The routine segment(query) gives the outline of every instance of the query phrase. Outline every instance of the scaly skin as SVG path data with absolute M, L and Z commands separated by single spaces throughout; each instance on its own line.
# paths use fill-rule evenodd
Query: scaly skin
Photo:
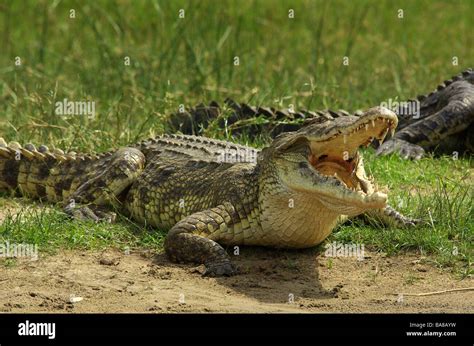
M 398 153 L 405 158 L 418 159 L 424 156 L 425 151 L 450 154 L 454 152 L 474 152 L 474 72 L 471 68 L 440 84 L 435 91 L 427 95 L 418 96 L 416 101 L 419 102 L 419 113 L 415 114 L 405 106 L 399 106 L 396 112 L 400 120 L 395 136 L 380 146 L 376 153 L 383 155 Z M 413 102 L 411 99 L 408 103 Z
M 342 219 L 368 212 L 401 225 L 412 225 L 414 220 L 404 217 L 386 205 L 387 196 L 377 190 L 365 174 L 362 159 L 358 152 L 359 146 L 368 145 L 375 138 L 383 139 L 397 124 L 396 114 L 378 106 L 358 117 L 348 116 L 326 121 L 314 120 L 296 132 L 280 134 L 267 148 L 260 150 L 227 142 L 186 135 L 165 135 L 107 153 L 93 156 L 50 150 L 43 146 L 37 149 L 29 143 L 23 148 L 17 143 L 8 144 L 0 138 L 0 190 L 14 190 L 25 196 L 63 203 L 66 213 L 78 219 L 85 219 L 114 221 L 115 216 L 110 207 L 117 208 L 134 220 L 163 229 L 169 229 L 165 244 L 166 253 L 173 261 L 205 264 L 205 275 L 233 275 L 236 270 L 223 246 L 238 245 L 255 245 L 290 248 L 304 248 L 320 244 Z
M 455 152 L 474 152 L 474 73 L 471 68 L 439 85 L 435 91 L 427 95 L 418 96 L 416 100 L 409 100 L 408 103 L 419 102 L 419 114 L 413 113 L 413 109 L 404 106 L 400 106 L 394 110 L 400 121 L 395 135 L 376 150 L 378 155 L 387 155 L 396 152 L 404 158 L 418 159 L 424 156 L 426 152 L 444 153 L 451 154 Z M 181 113 L 174 113 L 169 120 L 169 125 L 173 130 L 188 134 L 198 134 L 212 122 L 217 119 L 217 125 L 223 129 L 226 125 L 233 134 L 245 133 L 251 136 L 267 134 L 273 137 L 283 132 L 299 130 L 309 120 L 318 118 L 333 119 L 350 115 L 348 111 L 340 110 L 336 111 L 330 110 L 313 111 L 303 110 L 276 109 L 265 107 L 254 107 L 228 99 L 225 102 L 225 107 L 221 108 L 217 102 L 213 101 L 207 106 L 202 104 Z M 230 115 L 225 122 L 221 115 L 227 107 L 230 111 Z M 258 116 L 264 120 L 257 125 L 252 119 Z M 353 115 L 361 115 L 360 110 Z

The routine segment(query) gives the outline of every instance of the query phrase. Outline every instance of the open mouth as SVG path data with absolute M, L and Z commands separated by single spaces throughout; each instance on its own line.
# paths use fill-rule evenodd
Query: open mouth
M 354 203 L 354 199 L 362 204 L 373 204 L 373 207 L 383 206 L 386 201 L 386 195 L 376 191 L 372 183 L 366 176 L 363 168 L 362 159 L 359 155 L 358 150 L 361 147 L 368 147 L 373 141 L 378 140 L 381 144 L 389 131 L 394 132 L 397 125 L 397 120 L 396 115 L 390 112 L 374 112 L 374 114 L 369 114 L 359 119 L 352 124 L 340 130 L 336 129 L 322 139 L 310 140 L 310 144 L 311 152 L 307 159 L 311 166 L 319 175 L 323 175 L 331 180 L 339 182 L 343 190 L 344 197 Z

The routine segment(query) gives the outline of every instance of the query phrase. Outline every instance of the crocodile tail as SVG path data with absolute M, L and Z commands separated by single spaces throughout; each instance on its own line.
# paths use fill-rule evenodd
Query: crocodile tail
M 301 127 L 302 122 L 308 115 L 301 112 L 292 112 L 287 109 L 278 110 L 271 107 L 257 107 L 251 106 L 245 103 L 239 103 L 229 98 L 224 101 L 224 106 L 222 107 L 215 101 L 211 101 L 209 105 L 201 104 L 191 108 L 174 113 L 169 117 L 169 124 L 172 131 L 179 131 L 185 134 L 196 135 L 202 135 L 211 125 L 211 123 L 221 129 L 226 129 L 232 134 L 237 135 L 245 133 L 250 136 L 256 136 L 264 134 L 275 136 L 282 132 L 296 130 Z
M 18 187 L 19 175 L 21 164 L 22 152 L 21 154 L 22 148 L 20 144 L 16 142 L 12 142 L 8 144 L 6 142 L 3 138 L 0 138 L 0 190 L 14 190 Z
M 48 180 L 51 176 L 52 169 L 60 167 L 64 171 L 59 173 L 65 177 L 66 168 L 76 159 L 76 154 L 73 152 L 66 154 L 61 149 L 54 149 L 50 150 L 47 146 L 42 145 L 37 148 L 32 144 L 27 144 L 22 147 L 18 142 L 11 142 L 7 144 L 3 138 L 0 138 L 0 191 L 15 191 L 22 195 L 37 198 L 46 198 L 51 201 L 55 202 L 61 200 L 62 194 L 57 193 L 58 191 L 48 191 Z M 90 157 L 81 157 L 81 161 L 86 161 Z M 62 162 L 67 164 L 61 166 Z
M 216 124 L 219 129 L 227 129 L 230 133 L 238 135 L 244 133 L 250 136 L 268 135 L 274 137 L 283 132 L 296 131 L 309 121 L 326 121 L 337 117 L 349 115 L 349 113 L 343 110 L 335 111 L 329 110 L 317 111 L 285 109 L 276 109 L 272 107 L 256 106 L 252 106 L 245 103 L 239 103 L 229 98 L 224 101 L 224 107 L 221 107 L 216 101 L 212 101 L 207 105 L 201 103 L 195 107 L 183 110 L 172 114 L 169 119 L 168 124 L 172 131 L 179 131 L 185 134 L 194 135 L 202 135 L 211 124 Z

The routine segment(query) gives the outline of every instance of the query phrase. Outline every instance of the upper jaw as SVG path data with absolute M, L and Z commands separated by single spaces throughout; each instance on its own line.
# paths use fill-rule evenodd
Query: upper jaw
M 311 151 L 315 154 L 328 154 L 332 153 L 339 155 L 345 152 L 350 154 L 356 152 L 360 146 L 368 146 L 375 138 L 382 143 L 386 136 L 389 132 L 394 133 L 398 123 L 398 119 L 395 113 L 383 107 L 375 107 L 368 110 L 356 120 L 339 118 L 339 124 L 332 126 L 323 134 L 314 134 L 310 132 L 304 135 L 311 145 Z

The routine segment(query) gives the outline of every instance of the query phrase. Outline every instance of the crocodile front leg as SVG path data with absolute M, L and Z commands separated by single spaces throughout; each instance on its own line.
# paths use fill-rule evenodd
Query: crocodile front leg
M 113 206 L 117 205 L 118 198 L 121 193 L 134 182 L 143 170 L 145 163 L 145 156 L 138 149 L 132 148 L 124 148 L 117 151 L 107 168 L 101 172 L 96 172 L 97 175 L 80 186 L 75 192 L 71 194 L 64 209 L 66 213 L 74 218 L 81 220 L 105 221 L 114 222 L 116 215 L 107 209 Z
M 237 270 L 226 251 L 218 242 L 224 240 L 228 241 L 233 238 L 232 226 L 235 222 L 235 211 L 233 207 L 230 203 L 226 203 L 217 207 L 192 214 L 177 223 L 169 232 L 165 241 L 165 249 L 166 253 L 170 259 L 176 262 L 190 262 L 205 265 L 204 276 L 230 276 L 236 274 Z
M 393 226 L 399 228 L 413 228 L 424 221 L 420 219 L 415 219 L 404 215 L 399 212 L 389 205 L 384 208 L 380 209 L 376 209 L 370 210 L 358 216 L 365 222 L 369 224 L 374 220 L 380 223 L 385 226 Z M 343 215 L 338 220 L 340 224 L 341 224 L 349 220 L 349 216 Z
M 382 209 L 374 209 L 369 211 L 364 214 L 364 216 L 370 218 L 374 218 L 378 221 L 387 226 L 404 227 L 412 227 L 422 222 L 422 220 L 412 218 L 405 216 L 399 212 L 389 205 Z

